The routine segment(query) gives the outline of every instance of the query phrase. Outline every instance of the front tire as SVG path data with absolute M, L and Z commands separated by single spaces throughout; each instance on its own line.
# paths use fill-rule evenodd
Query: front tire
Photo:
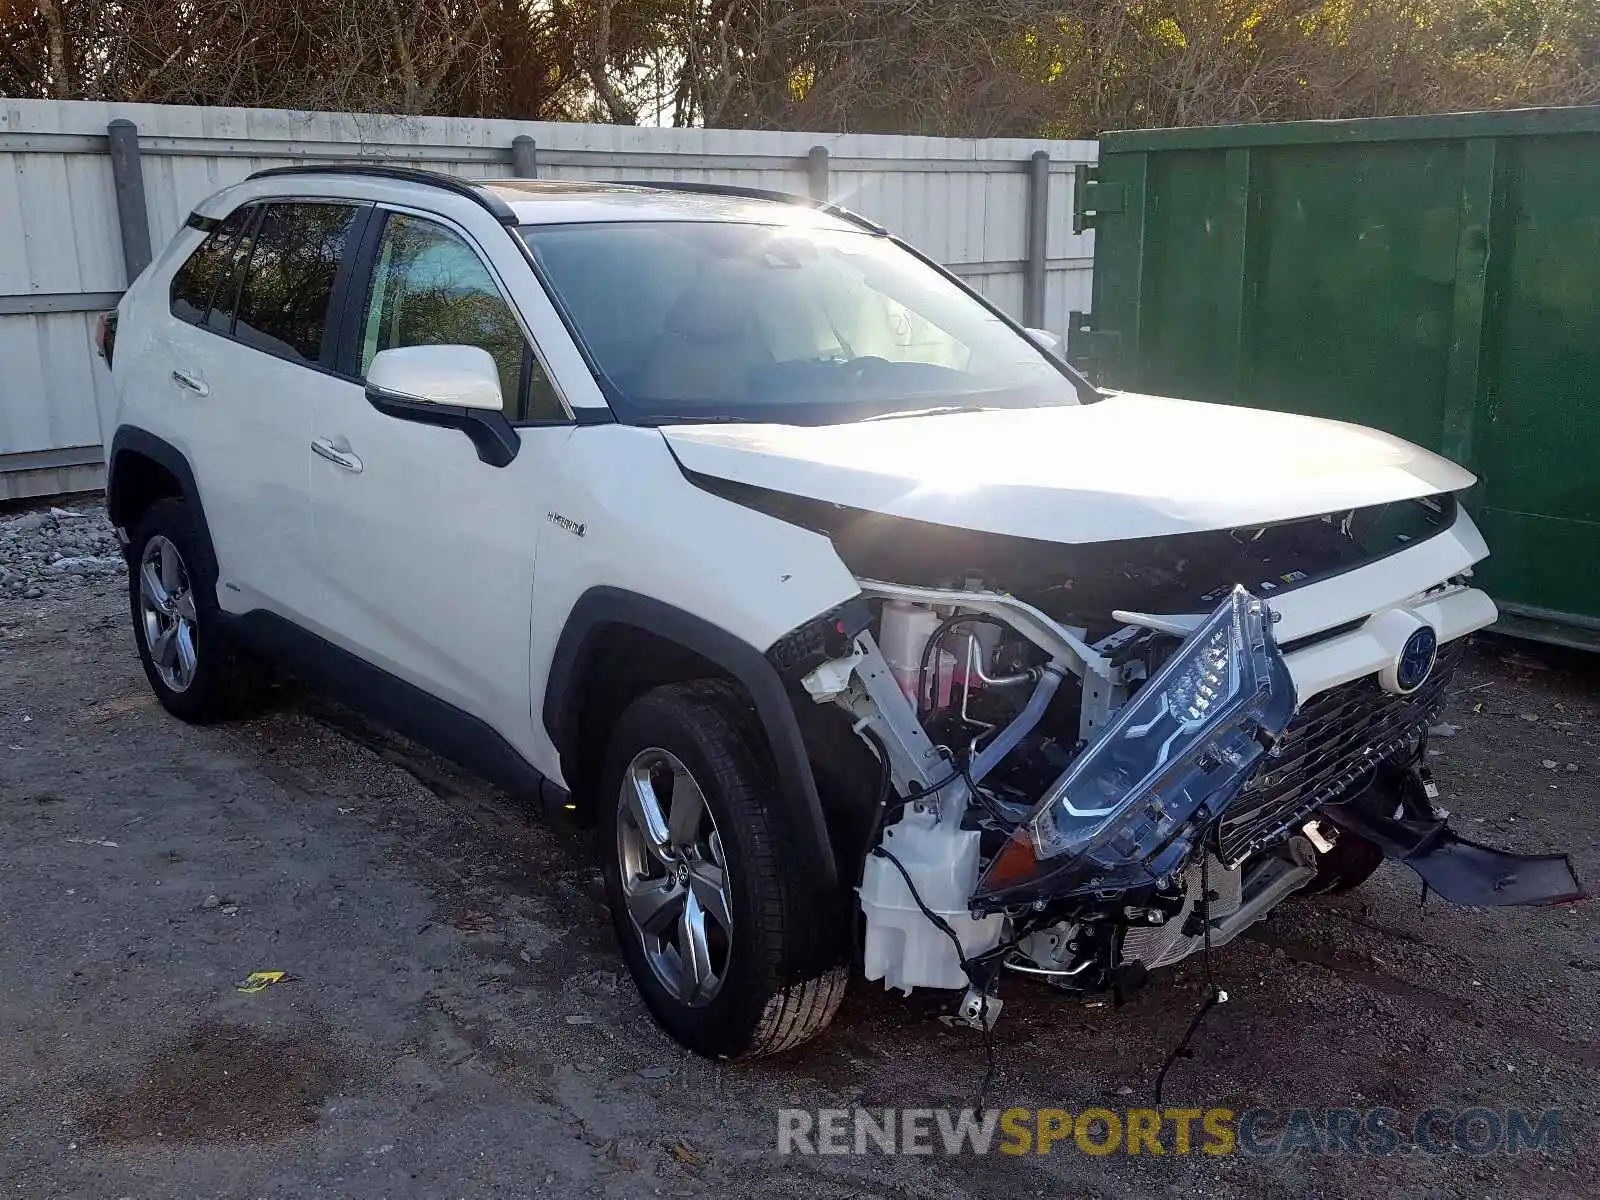
M 661 686 L 643 695 L 625 711 L 612 735 L 599 792 L 606 890 L 624 959 L 652 1016 L 675 1040 L 707 1058 L 750 1058 L 788 1050 L 815 1035 L 832 1020 L 846 989 L 844 920 L 829 921 L 837 906 L 816 900 L 805 865 L 782 854 L 782 800 L 771 759 L 740 692 L 722 681 L 707 680 Z
M 205 554 L 191 507 L 182 499 L 168 498 L 154 502 L 135 524 L 128 547 L 130 603 L 137 646 L 147 679 L 164 709 L 188 723 L 204 724 L 246 715 L 258 707 L 264 682 L 260 666 L 227 641 L 213 591 L 200 573 Z

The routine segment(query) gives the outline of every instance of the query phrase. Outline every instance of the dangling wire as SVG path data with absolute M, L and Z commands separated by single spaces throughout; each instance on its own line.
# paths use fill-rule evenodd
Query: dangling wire
M 1202 921 L 1202 953 L 1203 975 L 1207 994 L 1199 1009 L 1191 1020 L 1180 1041 L 1168 1055 L 1157 1075 L 1154 1087 L 1154 1105 L 1159 1108 L 1161 1104 L 1164 1082 L 1169 1070 L 1180 1056 L 1185 1056 L 1191 1040 L 1209 1012 L 1216 1005 L 1227 1001 L 1229 995 L 1215 984 L 1212 973 L 1211 952 L 1211 891 L 1209 885 L 1209 869 L 1210 853 L 1207 849 L 1201 855 L 1201 894 L 1197 909 Z
M 880 778 L 877 800 L 863 856 L 857 887 L 864 887 L 866 861 L 875 855 L 887 859 L 900 874 L 914 902 L 926 919 L 951 940 L 960 966 L 972 986 L 979 991 L 979 1024 L 985 1057 L 985 1071 L 978 1093 L 977 1111 L 982 1112 L 997 1067 L 989 1012 L 989 997 L 1000 968 L 998 957 L 986 975 L 981 977 L 977 963 L 967 957 L 959 936 L 946 920 L 927 906 L 903 864 L 890 850 L 879 844 L 888 812 L 894 808 L 902 808 L 911 801 L 897 799 L 893 787 L 888 749 L 879 735 L 868 727 L 861 730 L 871 743 L 880 762 Z M 963 759 L 952 773 L 912 797 L 933 795 L 959 777 L 965 777 L 975 797 L 985 800 L 972 782 L 967 762 Z

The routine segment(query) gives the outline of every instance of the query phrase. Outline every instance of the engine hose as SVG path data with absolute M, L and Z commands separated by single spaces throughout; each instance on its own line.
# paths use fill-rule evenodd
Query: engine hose
M 934 657 L 946 635 L 953 629 L 963 624 L 974 623 L 997 624 L 994 618 L 978 613 L 958 613 L 944 620 L 935 629 L 924 646 L 917 678 L 917 717 L 922 721 L 934 707 L 928 703 L 928 686 L 930 666 L 935 661 Z
M 1065 671 L 1054 662 L 1045 666 L 1041 677 L 1024 709 L 974 757 L 969 765 L 969 786 L 973 787 L 1004 759 L 1040 721 L 1065 677 Z

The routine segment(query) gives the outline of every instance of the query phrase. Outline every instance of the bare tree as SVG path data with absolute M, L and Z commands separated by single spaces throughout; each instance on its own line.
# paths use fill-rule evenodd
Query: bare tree
M 36 0 L 39 16 L 44 26 L 50 74 L 49 87 L 51 94 L 57 99 L 66 99 L 72 95 L 72 86 L 67 64 L 66 31 L 60 8 L 55 0 Z
M 0 0 L 0 95 L 462 115 L 955 135 L 1091 136 L 1108 128 L 1352 116 L 1600 101 L 1600 0 L 897 0 Z

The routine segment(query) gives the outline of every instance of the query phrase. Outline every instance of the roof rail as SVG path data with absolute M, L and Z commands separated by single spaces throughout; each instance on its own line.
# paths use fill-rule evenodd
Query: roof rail
M 300 164 L 263 169 L 250 174 L 250 179 L 292 175 L 354 175 L 397 180 L 440 188 L 470 200 L 489 212 L 504 225 L 516 225 L 518 221 L 512 209 L 496 196 L 475 186 L 473 182 L 440 172 L 381 163 L 362 162 L 356 163 Z
M 748 198 L 808 207 L 842 219 L 877 234 L 887 234 L 887 229 L 872 220 L 839 205 L 798 194 L 731 184 L 693 181 L 618 180 L 618 184 L 634 187 Z

